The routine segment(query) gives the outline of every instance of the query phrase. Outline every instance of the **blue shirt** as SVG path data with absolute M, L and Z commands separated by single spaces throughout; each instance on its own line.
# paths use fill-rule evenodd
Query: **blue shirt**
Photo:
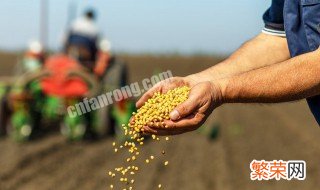
M 263 30 L 264 33 L 268 33 L 274 35 L 283 36 L 287 38 L 288 46 L 290 51 L 291 57 L 293 57 L 316 50 L 320 45 L 320 0 L 272 0 L 272 4 L 270 8 L 264 13 L 263 18 L 265 23 L 265 27 Z M 320 125 L 320 96 L 316 96 L 307 99 L 308 104 L 319 125 Z M 319 62 L 320 65 L 320 59 Z

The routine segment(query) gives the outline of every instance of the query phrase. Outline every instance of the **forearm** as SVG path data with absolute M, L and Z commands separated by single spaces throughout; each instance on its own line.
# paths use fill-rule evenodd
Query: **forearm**
M 228 103 L 232 102 L 237 103 L 271 103 L 291 101 L 297 100 L 314 96 L 320 94 L 320 50 L 316 50 L 316 51 L 299 56 L 283 62 L 281 63 L 272 65 L 231 77 L 220 80 L 217 84 L 221 86 L 222 98 L 224 102 Z
M 287 42 L 286 38 L 279 37 L 268 35 L 262 33 L 253 39 L 247 42 L 243 45 L 234 53 L 226 60 L 206 70 L 191 76 L 191 78 L 195 78 L 200 81 L 197 82 L 214 80 L 239 74 L 255 69 L 281 62 L 290 58 Z

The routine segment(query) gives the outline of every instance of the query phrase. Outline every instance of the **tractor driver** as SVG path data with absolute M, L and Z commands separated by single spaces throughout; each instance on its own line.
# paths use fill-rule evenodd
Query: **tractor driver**
M 88 9 L 84 14 L 84 15 L 77 19 L 72 23 L 70 28 L 67 34 L 64 44 L 64 48 L 67 54 L 71 56 L 81 62 L 87 68 L 92 71 L 95 64 L 96 59 L 96 55 L 98 51 L 97 44 L 96 46 L 99 36 L 99 32 L 98 28 L 95 23 L 96 15 L 95 11 L 92 9 Z

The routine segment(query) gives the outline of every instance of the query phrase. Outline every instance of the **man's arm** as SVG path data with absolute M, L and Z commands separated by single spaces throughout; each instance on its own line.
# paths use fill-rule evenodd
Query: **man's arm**
M 247 102 L 266 103 L 271 103 L 291 101 L 297 100 L 314 96 L 320 94 L 320 49 L 313 52 L 301 55 L 278 64 L 272 65 L 235 76 L 224 79 L 217 83 L 221 85 L 222 99 L 223 103 L 243 103 Z
M 262 33 L 245 43 L 235 52 L 227 59 L 224 61 L 201 72 L 194 74 L 188 76 L 184 78 L 184 83 L 188 83 L 188 86 L 193 87 L 193 86 L 202 82 L 211 81 L 233 76 L 256 69 L 270 65 L 276 64 L 289 59 L 290 57 L 286 38 Z M 143 103 L 152 97 L 153 93 L 160 90 L 159 88 L 163 88 L 164 93 L 171 85 L 168 84 L 164 85 L 162 84 L 158 84 L 143 95 L 139 100 L 136 105 L 138 107 L 142 106 Z M 176 84 L 174 82 L 173 86 Z
M 191 78 L 196 78 L 197 81 L 200 75 L 203 81 L 208 81 L 228 77 L 239 74 L 269 65 L 275 64 L 286 60 L 290 58 L 287 42 L 286 38 L 261 33 L 256 37 L 242 45 L 241 47 L 226 60 L 206 70 L 196 74 L 188 76 Z
M 313 52 L 301 55 L 280 63 L 271 65 L 222 79 L 198 83 L 192 86 L 188 99 L 184 102 L 176 107 L 170 114 L 170 120 L 165 121 L 166 128 L 155 126 L 145 126 L 144 128 L 147 133 L 162 135 L 172 135 L 179 134 L 194 130 L 201 126 L 214 109 L 225 103 L 271 103 L 292 101 L 310 97 L 320 94 L 320 49 Z M 189 85 L 188 79 L 184 78 L 172 78 L 174 79 L 159 84 L 153 91 L 166 91 L 170 88 Z M 140 103 L 142 105 L 143 99 Z

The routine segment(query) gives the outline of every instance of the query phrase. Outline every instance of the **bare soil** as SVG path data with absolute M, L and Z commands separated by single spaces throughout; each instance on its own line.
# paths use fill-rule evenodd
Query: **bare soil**
M 160 156 L 151 164 L 146 167 L 142 159 L 140 164 L 142 168 L 141 173 L 136 176 L 136 190 L 148 190 L 155 189 L 159 183 L 163 184 L 163 189 L 174 190 L 214 190 L 265 189 L 293 190 L 297 189 L 312 190 L 320 188 L 320 137 L 320 130 L 309 111 L 305 101 L 295 103 L 274 105 L 227 105 L 220 108 L 215 111 L 204 126 L 206 128 L 219 125 L 219 134 L 215 140 L 209 140 L 207 136 L 199 131 L 171 138 L 169 142 L 162 141 L 158 143 L 151 142 L 147 143 L 142 154 L 146 156 L 152 153 L 156 155 L 163 149 L 167 151 L 166 156 Z M 111 144 L 114 139 L 107 138 L 94 142 L 82 142 L 74 143 L 66 142 L 60 133 L 56 132 L 43 138 L 23 144 L 17 144 L 7 137 L 0 138 L 0 190 L 32 190 L 36 189 L 47 190 L 55 189 L 64 190 L 93 190 L 108 189 L 111 181 L 107 174 L 108 170 L 122 165 L 124 157 L 122 153 L 114 154 Z M 128 63 L 131 81 L 139 81 L 146 77 L 150 77 L 154 72 L 171 69 L 175 75 L 186 75 L 200 70 L 216 63 L 219 60 L 212 57 L 146 56 L 131 56 L 127 55 L 120 57 Z M 263 160 L 305 160 L 307 164 L 307 177 L 305 181 L 251 181 L 249 163 L 254 159 Z M 15 62 L 15 55 L 1 54 L 0 71 L 1 75 L 9 75 Z M 164 159 L 170 161 L 169 167 L 162 167 Z

